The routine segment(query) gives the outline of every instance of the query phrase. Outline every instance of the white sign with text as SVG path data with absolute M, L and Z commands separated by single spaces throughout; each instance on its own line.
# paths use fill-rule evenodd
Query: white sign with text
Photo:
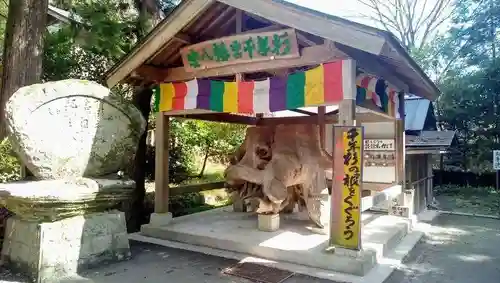
M 395 140 L 391 139 L 365 139 L 364 142 L 364 150 L 371 151 L 394 151 L 395 149 Z
M 500 150 L 494 150 L 493 153 L 493 169 L 496 170 L 500 170 Z

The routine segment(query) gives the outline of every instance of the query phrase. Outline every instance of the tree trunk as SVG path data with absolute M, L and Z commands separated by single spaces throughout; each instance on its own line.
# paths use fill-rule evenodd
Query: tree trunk
M 207 146 L 203 162 L 202 167 L 198 176 L 199 178 L 203 177 L 204 172 L 206 168 L 207 163 L 209 156 L 209 149 L 210 151 L 208 144 Z
M 140 138 L 134 160 L 133 171 L 133 178 L 135 182 L 135 186 L 130 205 L 130 211 L 128 212 L 127 227 L 128 232 L 135 232 L 140 230 L 140 226 L 145 223 L 146 219 L 145 214 L 144 205 L 146 189 L 145 190 L 146 168 L 147 134 L 148 122 L 146 125 L 146 130 Z M 145 89 L 137 90 L 134 96 L 133 101 L 134 105 L 138 108 L 147 122 L 151 109 L 150 103 L 152 95 L 152 89 Z
M 4 120 L 5 104 L 14 92 L 23 86 L 39 82 L 42 70 L 42 62 L 43 42 L 47 17 L 48 7 L 48 0 L 10 0 L 4 45 L 2 82 L 0 96 L 0 141 L 6 136 Z

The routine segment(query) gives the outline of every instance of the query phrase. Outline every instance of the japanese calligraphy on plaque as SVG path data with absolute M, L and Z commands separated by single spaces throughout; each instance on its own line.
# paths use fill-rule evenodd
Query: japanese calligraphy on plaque
M 259 33 L 251 33 L 225 37 L 219 39 L 207 41 L 185 47 L 180 51 L 185 69 L 189 72 L 235 64 L 282 59 L 296 58 L 300 56 L 296 37 L 296 33 L 294 29 L 286 29 L 284 30 L 274 31 Z
M 395 151 L 395 140 L 393 139 L 365 139 L 364 142 L 364 150 L 369 151 L 381 151 L 379 150 L 386 151 Z
M 363 131 L 361 127 L 351 127 L 339 126 L 335 128 L 334 169 L 333 167 L 335 177 L 334 188 L 332 195 L 332 204 L 331 206 L 334 224 L 332 222 L 331 235 L 332 245 L 357 250 L 361 249 L 361 199 L 363 152 Z

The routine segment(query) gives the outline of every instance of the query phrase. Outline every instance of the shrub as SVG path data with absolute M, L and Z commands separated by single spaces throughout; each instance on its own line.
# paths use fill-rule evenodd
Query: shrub
M 0 142 L 0 183 L 9 182 L 19 180 L 21 176 L 20 172 L 21 166 L 20 168 L 20 163 L 12 149 L 12 147 L 8 139 L 4 139 L 4 140 Z
M 433 190 L 436 195 L 468 195 L 473 196 L 471 195 L 482 196 L 496 194 L 495 188 L 491 187 L 483 187 L 465 186 L 455 185 L 449 184 L 447 185 L 435 186 Z
M 182 144 L 178 144 L 171 146 L 169 150 L 169 178 L 171 183 L 179 184 L 183 182 L 189 178 L 194 170 L 194 166 L 193 155 L 189 148 Z M 150 180 L 154 180 L 155 176 L 155 147 L 151 146 L 148 146 L 146 160 L 146 177 Z

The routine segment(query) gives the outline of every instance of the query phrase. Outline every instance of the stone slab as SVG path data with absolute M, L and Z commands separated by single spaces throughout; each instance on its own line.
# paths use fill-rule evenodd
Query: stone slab
M 118 193 L 132 191 L 135 186 L 134 180 L 120 179 L 110 179 L 90 178 L 78 177 L 76 178 L 69 178 L 54 180 L 28 181 L 22 181 L 0 184 L 0 198 L 15 198 L 22 199 L 26 201 L 36 201 L 40 199 L 52 201 L 68 202 L 72 202 L 98 198 L 100 194 L 109 193 Z
M 3 260 L 9 267 L 27 275 L 36 283 L 53 282 L 59 278 L 71 275 L 85 269 L 98 266 L 103 263 L 124 260 L 130 257 L 130 249 L 126 229 L 125 216 L 123 212 L 113 211 L 69 218 L 60 221 L 40 223 L 27 221 L 14 216 L 8 219 L 4 243 L 1 254 Z
M 316 229 L 306 222 L 283 217 L 281 220 L 280 229 L 274 232 L 265 232 L 257 230 L 257 216 L 253 214 L 232 212 L 232 207 L 225 207 L 183 217 L 175 218 L 170 225 L 162 227 L 156 227 L 152 225 L 144 225 L 141 230 L 142 235 L 178 242 L 247 254 L 269 260 L 280 261 L 349 274 L 361 276 L 369 272 L 380 257 L 399 242 L 409 230 L 410 224 L 408 220 L 399 217 L 369 213 L 363 213 L 363 231 L 362 235 L 363 251 L 359 256 L 347 256 L 340 253 L 330 253 L 324 252 L 328 246 L 328 227 L 324 229 Z
M 38 222 L 51 222 L 79 215 L 102 212 L 115 207 L 122 202 L 129 200 L 135 186 L 135 181 L 124 179 L 103 179 L 81 178 L 65 178 L 67 179 L 35 181 L 23 181 L 0 184 L 0 205 L 4 206 L 23 220 Z

